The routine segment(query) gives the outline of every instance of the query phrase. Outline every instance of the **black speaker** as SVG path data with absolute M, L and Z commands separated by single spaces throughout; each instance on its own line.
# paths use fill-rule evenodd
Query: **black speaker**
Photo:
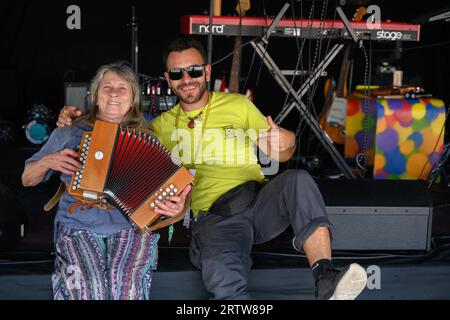
M 26 216 L 20 203 L 11 190 L 2 184 L 0 182 L 0 250 L 12 250 L 13 248 L 19 241 L 25 237 L 27 223 Z
M 431 241 L 432 209 L 432 201 L 425 182 L 420 180 L 333 180 L 329 179 L 316 181 L 323 195 L 329 219 L 334 224 L 332 250 L 372 250 L 376 251 L 389 250 L 403 250 L 426 251 L 430 249 Z
M 90 92 L 89 93 L 90 83 L 88 82 L 65 82 L 65 104 L 75 106 L 79 108 L 83 113 L 87 111 L 88 105 L 88 100 Z

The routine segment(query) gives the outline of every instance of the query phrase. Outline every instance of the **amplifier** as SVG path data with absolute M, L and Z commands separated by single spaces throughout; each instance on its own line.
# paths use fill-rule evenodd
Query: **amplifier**
M 90 84 L 89 82 L 65 82 L 65 105 L 70 105 L 78 107 L 83 113 L 87 111 L 88 105 L 88 100 Z
M 147 113 L 151 110 L 151 114 L 157 115 L 161 113 L 169 110 L 177 104 L 178 100 L 177 96 L 173 95 L 141 95 L 143 112 Z
M 421 180 L 329 180 L 316 180 L 323 196 L 329 219 L 334 226 L 332 233 L 333 238 L 332 245 L 332 250 L 409 250 L 426 251 L 430 249 L 431 241 L 432 209 L 432 201 L 425 182 Z
M 14 192 L 0 182 L 0 251 L 6 250 L 11 251 L 17 243 L 25 237 L 26 227 L 27 223 L 26 216 L 20 203 L 14 194 Z

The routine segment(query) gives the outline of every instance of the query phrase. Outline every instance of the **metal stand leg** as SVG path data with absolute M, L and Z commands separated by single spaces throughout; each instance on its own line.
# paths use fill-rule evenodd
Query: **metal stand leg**
M 261 42 L 252 41 L 251 44 L 257 53 L 265 64 L 269 71 L 280 86 L 285 92 L 291 94 L 294 100 L 292 103 L 282 110 L 280 114 L 275 118 L 275 122 L 279 123 L 284 120 L 290 111 L 295 107 L 297 108 L 301 115 L 306 121 L 316 136 L 330 154 L 333 160 L 345 177 L 355 179 L 356 177 L 341 155 L 334 146 L 332 142 L 321 127 L 313 117 L 308 109 L 301 99 L 306 93 L 312 85 L 318 78 L 329 64 L 344 46 L 343 44 L 335 45 L 321 62 L 319 65 L 302 85 L 298 91 L 295 91 L 281 71 L 267 52 Z

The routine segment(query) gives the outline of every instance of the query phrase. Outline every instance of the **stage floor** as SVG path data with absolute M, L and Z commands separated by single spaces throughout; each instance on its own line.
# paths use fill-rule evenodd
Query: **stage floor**
M 408 254 L 375 255 L 371 257 L 359 255 L 353 257 L 340 255 L 335 261 L 339 267 L 356 260 L 367 269 L 369 279 L 367 288 L 357 299 L 362 300 L 435 300 L 450 299 L 450 246 L 443 247 L 428 254 Z M 253 252 L 254 266 L 249 277 L 249 291 L 255 300 L 314 300 L 314 288 L 312 276 L 304 257 L 287 254 L 280 254 L 265 252 Z M 187 248 L 162 247 L 160 251 L 159 268 L 155 273 L 152 283 L 152 298 L 156 300 L 202 300 L 210 298 L 201 281 L 201 273 L 193 268 L 187 261 Z M 12 300 L 52 300 L 51 280 L 52 258 L 42 255 L 40 262 L 36 254 L 32 261 L 3 261 L 0 265 L 0 299 Z
M 359 298 L 365 300 L 396 299 L 450 299 L 450 187 L 436 184 L 431 188 L 432 208 L 431 249 L 424 251 L 333 251 L 335 264 L 339 267 L 351 262 L 357 262 L 367 268 L 370 287 Z M 24 188 L 19 185 L 19 172 L 8 171 L 7 166 L 0 170 L 1 182 L 10 188 L 19 200 L 27 221 L 26 237 L 18 243 L 0 248 L 0 299 L 51 299 L 51 274 L 53 267 L 52 244 L 54 210 L 48 213 L 42 211 L 43 206 L 53 194 L 59 182 L 54 180 L 33 188 Z M 291 300 L 296 299 L 314 299 L 313 279 L 305 258 L 291 247 L 293 231 L 289 228 L 272 241 L 254 247 L 253 256 L 254 263 L 250 278 L 249 290 L 255 299 Z M 167 228 L 161 230 L 159 265 L 154 277 L 153 286 L 153 299 L 177 299 L 188 300 L 205 299 L 209 297 L 202 284 L 200 272 L 194 269 L 188 259 L 188 247 L 190 240 L 190 232 L 180 222 L 175 225 L 175 233 L 171 244 L 168 243 Z M 9 169 L 15 164 L 11 163 Z

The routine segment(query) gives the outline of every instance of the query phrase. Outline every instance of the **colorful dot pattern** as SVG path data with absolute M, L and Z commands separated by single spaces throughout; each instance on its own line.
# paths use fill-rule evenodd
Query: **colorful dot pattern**
M 442 100 L 434 98 L 406 99 L 393 98 L 389 99 L 373 99 L 366 102 L 359 98 L 352 97 L 347 100 L 346 134 L 344 155 L 349 165 L 355 166 L 359 154 L 364 154 L 365 145 L 368 148 L 366 165 L 373 168 L 373 179 L 426 179 L 429 173 L 437 162 L 443 150 L 443 143 L 444 135 L 443 128 L 445 120 L 445 106 Z M 368 116 L 366 120 L 364 118 L 365 110 L 367 110 Z M 364 134 L 364 127 L 368 127 L 367 134 Z

